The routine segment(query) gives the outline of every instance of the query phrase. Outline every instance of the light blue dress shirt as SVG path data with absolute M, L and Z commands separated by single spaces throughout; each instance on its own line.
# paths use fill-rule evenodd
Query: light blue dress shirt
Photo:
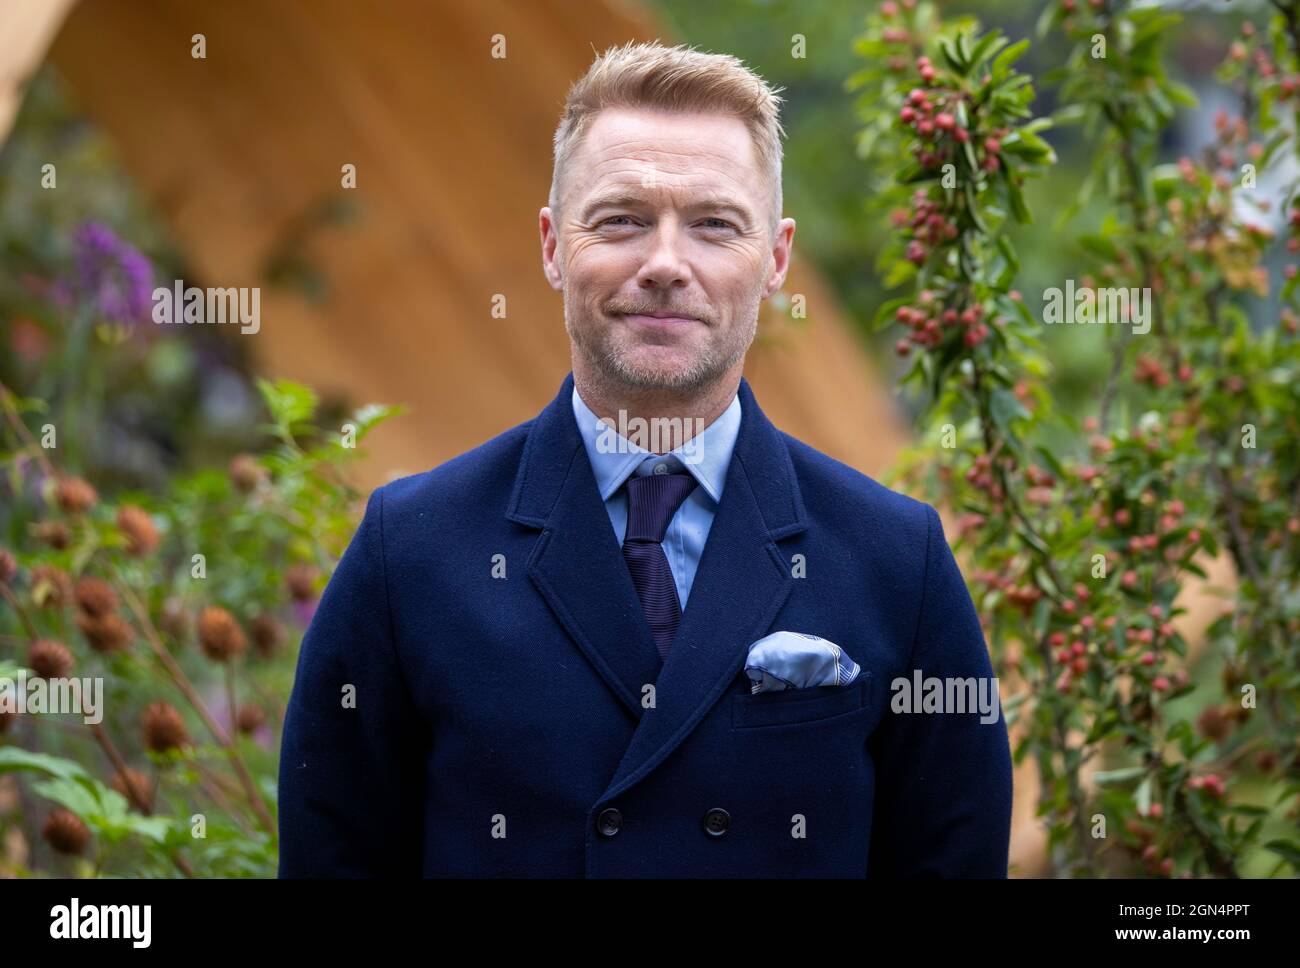
M 622 486 L 633 473 L 649 474 L 669 456 L 676 457 L 699 483 L 671 519 L 662 546 L 672 572 L 683 612 L 719 504 L 741 420 L 740 397 L 734 397 L 725 411 L 696 437 L 662 457 L 620 435 L 588 408 L 575 387 L 572 398 L 575 417 L 601 495 L 620 548 L 625 537 L 627 520 L 627 492 Z

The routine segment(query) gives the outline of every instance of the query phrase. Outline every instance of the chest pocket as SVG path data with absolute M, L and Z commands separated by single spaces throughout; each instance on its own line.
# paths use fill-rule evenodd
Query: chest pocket
M 855 682 L 847 686 L 824 686 L 786 690 L 778 692 L 732 696 L 732 730 L 768 726 L 792 725 L 814 722 L 850 713 L 865 706 L 870 673 L 863 669 Z

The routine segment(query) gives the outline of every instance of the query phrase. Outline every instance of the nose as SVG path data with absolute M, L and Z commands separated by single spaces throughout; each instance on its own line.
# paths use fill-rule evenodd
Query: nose
M 649 243 L 650 247 L 638 271 L 638 286 L 643 290 L 682 288 L 691 282 L 691 270 L 683 248 L 689 243 L 678 226 L 670 220 L 662 220 L 657 225 Z

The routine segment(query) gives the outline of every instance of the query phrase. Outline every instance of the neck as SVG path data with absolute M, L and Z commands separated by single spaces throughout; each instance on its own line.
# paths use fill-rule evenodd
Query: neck
M 597 417 L 613 419 L 617 424 L 621 410 L 629 421 L 638 418 L 648 422 L 655 419 L 678 421 L 684 437 L 673 446 L 679 446 L 713 423 L 727 408 L 737 393 L 743 366 L 738 365 L 717 380 L 702 387 L 689 389 L 629 387 L 604 378 L 575 361 L 573 368 L 575 386 L 583 401 Z

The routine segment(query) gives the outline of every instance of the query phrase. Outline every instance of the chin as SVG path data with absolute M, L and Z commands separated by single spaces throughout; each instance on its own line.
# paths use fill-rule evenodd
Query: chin
M 627 385 L 643 389 L 676 389 L 693 388 L 701 382 L 701 360 L 695 356 L 685 357 L 678 354 L 647 353 L 619 354 L 615 362 L 615 370 L 622 381 Z

